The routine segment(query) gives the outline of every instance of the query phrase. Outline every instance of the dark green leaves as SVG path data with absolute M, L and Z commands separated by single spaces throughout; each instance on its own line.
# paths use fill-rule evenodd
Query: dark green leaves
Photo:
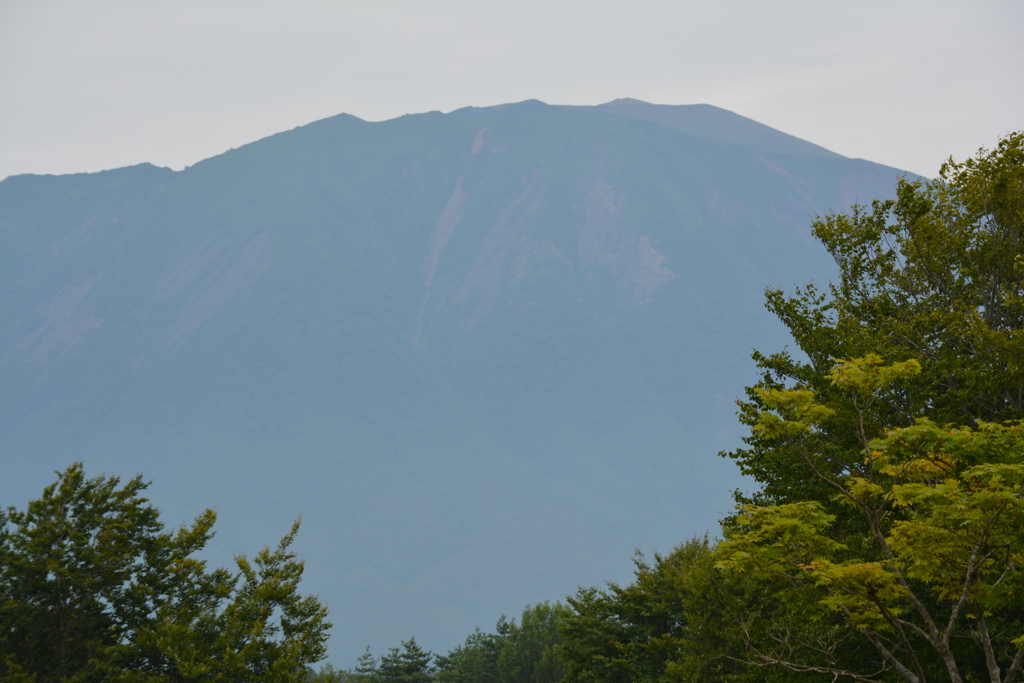
M 305 664 L 322 659 L 327 632 L 326 610 L 315 597 L 302 597 L 297 590 L 304 566 L 288 549 L 298 531 L 298 521 L 275 549 L 263 549 L 253 561 L 237 556 L 238 574 L 221 569 L 210 571 L 195 556 L 213 536 L 214 513 L 208 509 L 192 525 L 166 532 L 157 512 L 141 494 L 148 485 L 137 476 L 123 485 L 118 477 L 86 478 L 81 463 L 69 467 L 24 512 L 11 507 L 0 514 L 0 671 L 6 679 L 39 681 L 301 681 Z

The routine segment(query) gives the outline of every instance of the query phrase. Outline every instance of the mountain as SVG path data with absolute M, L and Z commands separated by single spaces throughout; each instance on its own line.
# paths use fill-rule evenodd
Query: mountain
M 348 666 L 368 642 L 378 652 L 410 637 L 440 652 L 529 602 L 560 598 L 581 585 L 628 578 L 632 549 L 661 550 L 710 529 L 731 506 L 730 490 L 744 484 L 731 463 L 715 454 L 739 443 L 733 402 L 755 378 L 750 351 L 782 349 L 785 330 L 763 310 L 763 288 L 829 279 L 834 265 L 808 233 L 813 215 L 892 195 L 897 170 L 846 158 L 722 109 L 618 100 L 595 107 L 553 107 L 537 101 L 414 115 L 374 124 L 343 114 L 269 137 L 176 172 L 146 164 L 93 174 L 11 177 L 0 183 L 0 342 L 0 501 L 19 505 L 39 493 L 56 469 L 81 459 L 91 473 L 145 474 L 166 521 L 187 521 L 211 505 L 220 513 L 213 562 L 275 542 L 298 515 L 304 517 L 297 552 L 307 560 L 306 590 L 320 594 L 333 610 L 332 661 Z

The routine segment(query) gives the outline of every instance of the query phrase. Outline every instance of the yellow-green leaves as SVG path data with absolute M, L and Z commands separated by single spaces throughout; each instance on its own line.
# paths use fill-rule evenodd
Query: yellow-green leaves
M 738 499 L 763 505 L 726 522 L 727 538 L 720 566 L 769 575 L 783 588 L 772 599 L 794 603 L 794 613 L 824 613 L 862 630 L 872 648 L 908 682 L 935 678 L 928 669 L 946 670 L 951 681 L 986 675 L 957 669 L 956 661 L 986 662 L 990 683 L 1005 683 L 1018 677 L 1024 658 L 1020 622 L 1024 601 L 1022 542 L 1024 486 L 1021 421 L 1024 415 L 1024 131 L 1012 133 L 973 159 L 945 164 L 937 180 L 903 179 L 895 198 L 815 220 L 813 232 L 837 262 L 840 277 L 824 290 L 810 285 L 789 296 L 777 290 L 767 291 L 767 307 L 789 328 L 798 352 L 754 353 L 763 375 L 740 404 L 740 421 L 752 428 L 745 447 L 730 454 L 761 488 Z M 754 661 L 779 663 L 792 671 L 874 676 L 839 649 L 823 648 L 816 632 L 799 641 L 784 631 L 751 638 L 748 644 Z M 813 502 L 836 518 L 809 531 L 800 505 Z M 828 553 L 822 538 L 838 544 Z
M 784 389 L 755 387 L 754 390 L 768 410 L 760 413 L 753 427 L 754 433 L 771 438 L 791 438 L 807 431 L 835 414 L 835 410 L 818 402 L 814 391 L 806 388 Z M 886 365 L 881 357 L 876 354 L 869 354 L 861 358 L 838 361 L 828 375 L 832 384 L 856 395 L 870 398 L 873 394 L 899 381 L 920 373 L 921 369 L 919 362 L 913 359 Z
M 860 358 L 838 361 L 828 375 L 832 384 L 864 394 L 868 394 L 891 385 L 898 381 L 919 374 L 921 370 L 920 363 L 915 359 L 884 365 L 882 357 L 872 353 Z
M 812 577 L 815 585 L 826 590 L 818 604 L 832 611 L 844 614 L 852 624 L 858 627 L 869 627 L 877 631 L 890 630 L 889 619 L 908 611 L 908 591 L 900 584 L 898 574 L 883 566 L 883 562 L 861 562 L 853 561 L 837 564 L 824 561 L 812 567 Z
M 716 567 L 764 578 L 789 579 L 794 587 L 818 588 L 816 604 L 828 611 L 843 613 L 855 626 L 869 626 L 877 630 L 885 626 L 885 613 L 898 614 L 905 610 L 906 591 L 898 582 L 898 576 L 880 562 L 840 559 L 848 547 L 834 538 L 830 528 L 836 517 L 824 512 L 818 502 L 807 502 L 765 507 L 745 506 L 736 520 L 737 526 L 718 547 Z M 806 595 L 795 591 L 794 597 L 806 599 Z M 807 618 L 814 618 L 813 608 Z
M 1020 568 L 1024 563 L 1024 465 L 997 463 L 967 468 L 957 475 L 933 482 L 915 481 L 894 486 L 894 504 L 906 513 L 908 518 L 895 522 L 889 536 L 889 543 L 902 562 L 907 576 L 925 582 L 941 599 L 956 600 L 967 586 L 970 601 L 987 610 L 997 609 L 1013 598 L 1013 592 L 1024 589 Z
M 879 469 L 888 483 L 888 496 L 894 510 L 902 516 L 891 525 L 887 542 L 901 562 L 907 577 L 924 582 L 942 599 L 956 600 L 967 587 L 971 601 L 986 609 L 1004 604 L 1011 586 L 1022 587 L 1020 571 L 1007 568 L 1024 566 L 1024 430 L 1020 424 L 979 423 L 978 429 L 941 427 L 923 418 L 915 426 L 888 431 L 885 438 L 871 442 L 885 464 Z
M 780 438 L 794 437 L 806 431 L 832 414 L 832 410 L 815 402 L 815 395 L 813 391 L 797 389 L 790 390 L 756 388 L 757 392 L 767 407 L 776 412 L 762 412 L 753 428 L 755 432 L 769 437 Z
M 840 502 L 850 500 L 867 504 L 875 504 L 885 498 L 887 490 L 881 485 L 861 477 L 852 477 L 847 480 L 846 488 L 849 493 L 849 498 L 845 497 L 840 497 Z
M 717 568 L 735 569 L 767 576 L 799 577 L 817 562 L 823 561 L 846 547 L 828 536 L 827 531 L 835 517 L 824 512 L 817 502 L 808 501 L 798 503 L 762 507 L 750 505 L 742 506 L 740 514 L 736 518 L 736 530 L 719 544 Z
M 906 630 L 912 628 L 938 651 L 948 653 L 949 638 L 937 626 L 951 631 L 967 618 L 1007 624 L 1007 616 L 1024 605 L 1024 425 L 978 422 L 975 428 L 942 426 L 922 417 L 914 425 L 886 430 L 883 437 L 862 442 L 864 467 L 859 474 L 843 470 L 839 462 L 812 451 L 822 440 L 804 439 L 791 442 L 810 467 L 810 473 L 831 486 L 834 500 L 844 502 L 861 520 L 839 519 L 827 511 L 823 501 L 809 500 L 766 506 L 744 505 L 732 520 L 717 553 L 717 568 L 775 581 L 775 596 L 817 620 L 824 614 L 840 614 L 847 624 L 872 634 L 892 633 L 908 652 L 914 650 Z M 789 439 L 806 434 L 836 413 L 818 402 L 811 390 L 759 389 L 764 407 L 753 429 L 764 436 Z M 834 385 L 852 392 L 862 407 L 893 384 L 922 371 L 915 359 L 887 365 L 874 354 L 836 363 L 829 376 Z M 1024 637 L 1012 641 L 1014 648 L 1024 645 Z

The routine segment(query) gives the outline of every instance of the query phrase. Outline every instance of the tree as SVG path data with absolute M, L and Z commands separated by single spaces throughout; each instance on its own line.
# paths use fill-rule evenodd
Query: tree
M 888 430 L 882 438 L 870 439 L 862 426 L 856 430 L 866 468 L 862 475 L 829 472 L 809 435 L 834 413 L 808 390 L 762 390 L 761 398 L 770 410 L 762 413 L 755 429 L 767 436 L 788 441 L 818 479 L 834 491 L 834 498 L 862 518 L 869 532 L 862 539 L 834 530 L 835 515 L 827 513 L 819 501 L 809 500 L 767 506 L 745 505 L 719 549 L 719 566 L 781 582 L 780 595 L 811 622 L 835 614 L 865 637 L 878 652 L 879 670 L 847 669 L 834 656 L 808 664 L 805 644 L 785 636 L 768 643 L 747 642 L 751 662 L 781 666 L 793 671 L 828 673 L 869 682 L 890 668 L 911 683 L 924 683 L 939 662 L 953 683 L 984 676 L 992 683 L 1013 683 L 1024 663 L 1024 424 L 978 422 L 976 427 L 941 427 L 925 417 L 912 426 Z M 884 366 L 876 355 L 838 363 L 829 375 L 836 389 L 848 391 L 862 416 L 893 382 L 921 372 L 916 360 Z
M 497 624 L 495 633 L 485 633 L 478 628 L 468 636 L 465 642 L 455 648 L 446 655 L 438 657 L 436 661 L 437 671 L 434 679 L 439 683 L 497 683 L 501 680 L 498 663 L 510 629 L 503 615 Z
M 375 683 L 378 670 L 377 660 L 372 653 L 369 645 L 367 645 L 363 653 L 357 661 L 357 665 L 353 672 L 356 679 L 360 683 Z
M 682 624 L 685 618 L 677 598 L 677 585 L 668 578 L 668 565 L 677 557 L 674 553 L 667 558 L 655 555 L 655 566 L 649 566 L 642 556 L 635 557 L 636 581 L 625 588 L 611 582 L 604 591 L 592 587 L 582 588 L 567 600 L 571 608 L 563 623 L 563 657 L 566 663 L 566 680 L 574 682 L 601 681 L 656 681 L 663 673 L 670 654 L 679 649 Z
M 307 668 L 307 683 L 347 683 L 358 680 L 354 675 L 346 671 L 338 669 L 330 664 L 324 664 L 318 672 L 311 668 Z
M 563 664 L 561 658 L 561 625 L 567 611 L 561 604 L 544 602 L 524 608 L 518 624 L 514 618 L 510 621 L 503 616 L 498 620 L 495 633 L 484 633 L 478 629 L 466 639 L 465 643 L 455 648 L 446 655 L 438 658 L 436 680 L 440 683 L 545 683 L 559 681 L 563 679 Z
M 561 640 L 560 627 L 566 609 L 558 603 L 552 604 L 546 601 L 524 608 L 519 623 L 514 619 L 509 623 L 497 664 L 501 681 L 509 683 L 553 683 L 562 679 L 563 669 L 559 654 Z
M 230 681 L 249 680 L 284 682 L 304 680 L 306 664 L 322 660 L 326 653 L 325 643 L 331 624 L 326 620 L 327 610 L 315 596 L 301 596 L 297 589 L 305 566 L 288 550 L 300 528 L 297 520 L 275 549 L 263 548 L 252 561 L 241 554 L 235 557 L 239 572 L 232 579 L 230 592 L 222 591 L 213 599 L 171 603 L 158 613 L 154 632 L 156 645 L 168 656 L 182 675 L 205 681 Z
M 10 507 L 0 513 L 0 670 L 5 680 L 76 681 L 303 680 L 305 665 L 323 658 L 327 632 L 326 609 L 314 598 L 296 593 L 303 566 L 288 549 L 298 531 L 298 522 L 275 549 L 262 550 L 253 561 L 237 555 L 238 574 L 221 569 L 208 571 L 204 562 L 193 557 L 212 537 L 215 514 L 208 509 L 192 525 L 166 532 L 157 512 L 142 495 L 148 484 L 137 476 L 122 486 L 119 477 L 86 478 L 80 462 L 58 473 L 58 479 L 23 511 Z
M 388 652 L 381 656 L 375 680 L 385 683 L 428 683 L 432 678 L 433 669 L 432 665 L 433 653 L 423 650 L 416 642 L 414 637 L 409 640 L 401 642 L 401 651 L 397 648 L 390 648 Z
M 992 678 L 984 636 L 967 633 L 982 623 L 976 616 L 961 613 L 935 637 L 924 614 L 952 614 L 946 594 L 927 589 L 934 577 L 901 575 L 889 553 L 909 563 L 909 546 L 900 551 L 894 533 L 927 514 L 923 502 L 901 498 L 910 481 L 892 482 L 874 514 L 854 502 L 862 492 L 854 483 L 893 477 L 865 453 L 865 443 L 887 443 L 887 435 L 910 429 L 923 433 L 954 433 L 990 437 L 1024 415 L 1024 139 L 1019 131 L 965 162 L 947 161 L 936 181 L 900 180 L 896 199 L 817 220 L 812 228 L 839 266 L 839 280 L 822 291 L 809 284 L 790 296 L 770 289 L 767 305 L 791 331 L 800 353 L 754 354 L 763 375 L 740 404 L 740 420 L 752 429 L 744 448 L 730 454 L 760 486 L 753 494 L 737 496 L 742 512 L 723 521 L 729 542 L 753 543 L 758 533 L 766 546 L 784 543 L 785 533 L 806 532 L 804 540 L 834 567 L 882 567 L 901 595 L 909 596 L 897 576 L 913 587 L 912 614 L 893 616 L 914 622 L 928 637 L 903 624 L 904 639 L 896 625 L 876 623 L 876 637 L 897 659 L 915 651 L 921 671 L 903 662 L 918 678 L 953 676 L 946 661 L 950 657 L 973 676 Z M 866 638 L 871 627 L 843 611 L 839 597 L 830 610 L 820 601 L 825 564 L 809 582 L 810 563 L 797 574 L 752 570 L 744 576 L 762 583 L 767 600 L 746 615 L 737 614 L 749 663 L 799 664 L 801 672 L 845 670 L 850 676 L 870 676 L 870 662 L 891 672 L 897 664 Z M 833 373 L 838 358 L 860 358 L 863 362 L 839 366 L 864 377 L 889 374 L 868 392 Z M 996 657 L 1016 657 L 1003 631 L 987 629 L 1007 649 Z M 1011 623 L 1021 604 L 1009 602 L 999 612 Z M 933 491 L 945 491 L 934 480 L 914 482 Z M 994 464 L 1002 455 L 995 452 L 975 466 Z M 949 479 L 965 487 L 960 468 Z M 984 586 L 984 577 L 972 575 L 971 585 Z M 942 634 L 950 627 L 950 643 L 945 647 Z
M 850 214 L 831 214 L 814 222 L 813 231 L 839 266 L 839 281 L 823 291 L 810 284 L 789 297 L 779 290 L 767 291 L 767 306 L 789 329 L 805 360 L 785 352 L 754 355 L 764 374 L 758 386 L 748 389 L 748 399 L 741 403 L 741 421 L 752 427 L 766 407 L 756 390 L 798 386 L 815 391 L 835 412 L 816 427 L 817 448 L 838 471 L 856 465 L 843 459 L 859 449 L 850 426 L 853 419 L 863 419 L 867 431 L 879 437 L 884 427 L 909 426 L 921 415 L 942 423 L 975 425 L 977 420 L 995 421 L 1024 418 L 1024 206 L 1024 133 L 1016 132 L 1002 139 L 996 147 L 964 162 L 946 161 L 936 181 L 900 180 L 895 201 L 874 202 L 870 209 L 855 207 Z M 802 461 L 765 433 L 752 433 L 747 447 L 730 454 L 762 487 L 748 502 L 768 503 L 829 498 L 829 488 L 806 476 Z M 918 376 L 878 397 L 868 412 L 857 412 L 831 383 L 828 374 L 836 358 L 864 357 L 871 352 L 891 361 L 916 359 L 924 370 Z
M 571 608 L 563 618 L 561 655 L 565 663 L 565 680 L 574 682 L 603 681 L 641 682 L 650 681 L 714 681 L 734 677 L 743 672 L 744 666 L 726 656 L 743 643 L 737 633 L 737 616 L 748 614 L 763 603 L 763 597 L 748 580 L 715 571 L 713 548 L 707 537 L 690 539 L 667 555 L 655 554 L 651 563 L 639 553 L 634 560 L 636 568 L 633 582 L 625 586 L 609 583 L 607 589 L 583 588 L 567 600 Z

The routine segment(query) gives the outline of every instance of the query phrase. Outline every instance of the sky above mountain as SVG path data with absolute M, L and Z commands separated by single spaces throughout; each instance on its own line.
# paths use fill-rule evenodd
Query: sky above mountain
M 1014 85 L 1024 64 L 1024 3 L 1007 1 L 822 3 L 818 2 L 505 2 L 234 2 L 218 0 L 203 3 L 102 1 L 2 0 L 0 4 L 0 178 L 15 174 L 94 171 L 147 161 L 177 169 L 275 132 L 343 112 L 374 122 L 416 112 L 537 99 L 554 104 L 595 104 L 626 96 L 663 104 L 711 103 L 847 155 L 933 176 L 947 154 L 963 157 L 1023 124 L 1024 90 Z

